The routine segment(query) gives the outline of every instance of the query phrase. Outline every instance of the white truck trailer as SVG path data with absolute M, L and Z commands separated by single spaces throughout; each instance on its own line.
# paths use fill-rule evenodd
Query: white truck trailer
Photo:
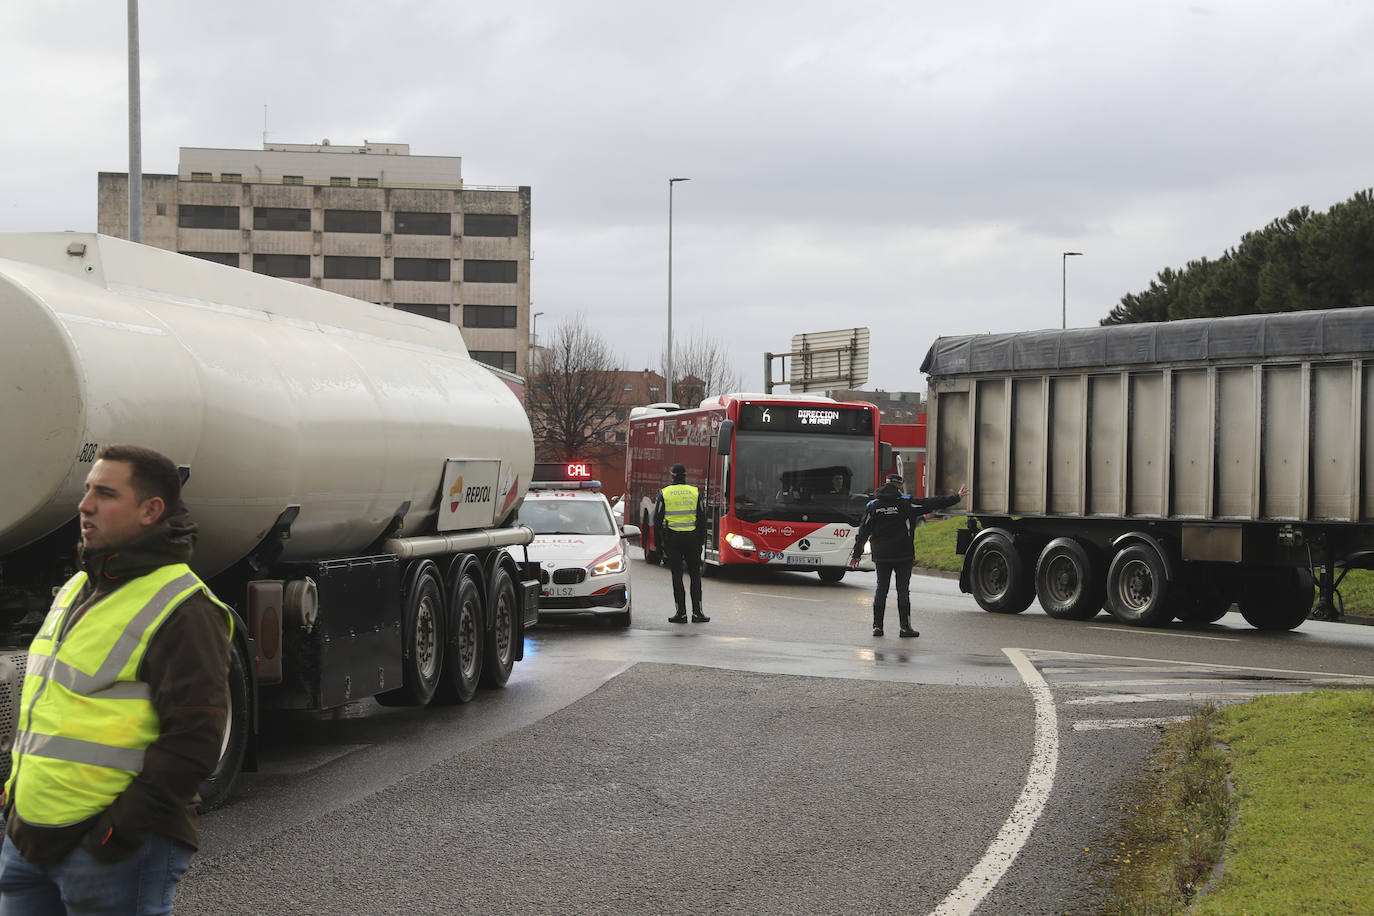
M 1036 598 L 1053 618 L 1089 619 L 1104 607 L 1122 623 L 1155 627 L 1172 621 L 1215 622 L 1235 603 L 1251 626 L 1275 630 L 1292 629 L 1308 618 L 1339 619 L 1339 583 L 1349 569 L 1374 567 L 1374 308 L 1361 308 L 1178 321 L 1069 330 L 939 338 L 921 366 L 929 381 L 932 492 L 948 492 L 968 481 L 970 526 L 959 530 L 957 548 L 964 558 L 959 584 L 987 611 L 1019 614 Z
M 394 706 L 467 701 L 479 685 L 502 686 L 523 653 L 523 628 L 537 621 L 539 574 L 523 554 L 533 532 L 512 522 L 532 476 L 534 444 L 525 410 L 505 383 L 470 358 L 456 327 L 324 291 L 95 234 L 0 234 L 0 645 L 0 734 L 5 734 L 4 772 L 29 643 L 57 587 L 74 572 L 78 537 L 75 509 L 99 445 L 131 442 L 160 450 L 183 468 L 185 501 L 200 531 L 192 566 L 237 613 L 230 680 L 233 707 L 220 765 L 201 793 L 212 806 L 226 798 L 241 767 L 252 764 L 260 709 L 326 709 L 371 696 Z

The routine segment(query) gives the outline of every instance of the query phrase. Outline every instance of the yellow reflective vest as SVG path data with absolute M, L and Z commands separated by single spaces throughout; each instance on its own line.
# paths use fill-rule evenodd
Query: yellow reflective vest
M 107 809 L 142 769 L 145 749 L 159 736 L 159 719 L 147 684 L 138 679 L 140 666 L 152 638 L 171 613 L 196 592 L 202 592 L 225 611 L 232 637 L 233 615 L 185 564 L 171 564 L 132 580 L 97 601 L 64 635 L 64 624 L 88 577 L 79 571 L 60 590 L 29 649 L 6 796 L 14 801 L 14 811 L 26 822 L 44 827 L 77 824 Z
M 698 489 L 688 484 L 673 484 L 661 490 L 664 503 L 664 524 L 670 531 L 694 531 L 696 527 L 696 513 L 698 498 Z

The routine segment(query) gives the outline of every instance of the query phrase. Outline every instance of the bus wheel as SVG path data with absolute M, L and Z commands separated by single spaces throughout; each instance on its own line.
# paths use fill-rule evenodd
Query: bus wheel
M 376 701 L 385 706 L 424 706 L 433 698 L 442 673 L 445 617 L 442 592 L 436 566 L 427 559 L 413 575 L 405 596 L 403 629 L 402 687 L 379 695 Z
M 514 664 L 515 642 L 517 638 L 515 590 L 508 572 L 503 568 L 498 568 L 493 580 L 489 611 L 491 626 L 490 638 L 485 641 L 480 684 L 485 687 L 500 687 L 506 684 Z
M 1123 623 L 1134 626 L 1155 627 L 1163 625 L 1172 619 L 1173 614 L 1169 600 L 1169 584 L 1164 562 L 1155 549 L 1147 544 L 1134 544 L 1118 552 L 1111 562 L 1107 577 L 1107 608 L 1114 618 Z
M 443 661 L 443 676 L 436 694 L 436 699 L 446 703 L 465 703 L 472 699 L 478 687 L 483 666 L 483 637 L 482 598 L 479 586 L 470 574 L 461 574 L 453 591 L 448 617 L 452 630 Z
M 1041 606 L 1050 617 L 1066 620 L 1089 620 L 1100 611 L 1104 598 L 1105 584 L 1082 545 L 1071 538 L 1061 537 L 1050 542 L 1041 553 L 1036 565 L 1035 576 L 1036 590 Z
M 847 570 L 842 567 L 822 567 L 817 570 L 820 581 L 830 584 L 838 583 L 842 580 Z
M 229 713 L 218 762 L 212 772 L 200 786 L 201 809 L 206 811 L 219 807 L 228 800 L 241 769 L 247 747 L 251 725 L 249 697 L 250 685 L 246 663 L 238 644 L 231 645 L 228 678 Z
M 979 540 L 969 559 L 971 592 L 976 601 L 984 610 L 995 613 L 1022 613 L 1035 597 L 1034 580 L 1026 568 L 1026 564 L 1008 536 L 998 530 L 985 535 Z
M 649 544 L 653 534 L 648 515 L 642 517 L 641 528 L 641 545 L 645 562 L 655 566 L 659 565 L 661 560 L 661 551 L 650 548 Z
M 1243 618 L 1254 627 L 1264 630 L 1291 630 L 1302 624 L 1307 618 L 1313 603 L 1314 579 L 1309 569 L 1294 569 L 1281 571 L 1277 577 L 1262 576 L 1249 580 L 1239 603 Z

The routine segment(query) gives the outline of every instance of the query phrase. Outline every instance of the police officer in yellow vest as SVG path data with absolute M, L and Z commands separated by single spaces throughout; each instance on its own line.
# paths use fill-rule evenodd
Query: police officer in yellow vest
M 702 544 L 706 529 L 705 517 L 698 488 L 686 484 L 686 469 L 681 463 L 671 466 L 672 484 L 660 491 L 655 510 L 655 533 L 657 542 L 663 547 L 671 571 L 676 614 L 668 620 L 672 623 L 686 623 L 686 597 L 682 580 L 684 565 L 689 577 L 693 623 L 704 623 L 710 620 L 702 611 L 702 597 L 700 565 Z
M 0 916 L 21 913 L 169 913 L 177 885 L 199 841 L 195 808 L 198 787 L 216 765 L 227 720 L 229 648 L 233 624 L 230 612 L 188 567 L 197 531 L 181 502 L 178 468 L 162 454 L 136 445 L 102 447 L 85 481 L 85 494 L 78 507 L 81 537 L 79 570 L 59 591 L 29 651 L 9 777 L 3 795 L 6 830 L 0 857 Z

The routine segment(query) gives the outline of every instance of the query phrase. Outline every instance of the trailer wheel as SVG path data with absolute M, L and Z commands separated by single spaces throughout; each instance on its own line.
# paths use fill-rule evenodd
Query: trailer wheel
M 515 641 L 517 637 L 516 618 L 516 595 L 510 576 L 504 568 L 498 568 L 494 576 L 489 609 L 491 624 L 490 638 L 485 641 L 480 682 L 483 687 L 501 687 L 507 682 L 514 663 Z
M 651 565 L 657 566 L 661 564 L 662 554 L 660 550 L 650 548 L 650 541 L 654 539 L 649 517 L 646 513 L 642 518 L 641 531 L 641 545 L 644 560 Z M 648 537 L 643 533 L 648 531 Z
M 1072 538 L 1062 537 L 1050 542 L 1041 553 L 1036 565 L 1035 576 L 1036 592 L 1041 605 L 1049 617 L 1065 620 L 1089 620 L 1101 610 L 1105 592 L 1105 583 L 1083 546 Z
M 816 571 L 821 582 L 831 584 L 838 583 L 843 579 L 847 570 L 843 567 L 821 567 Z
M 1106 601 L 1108 610 L 1118 621 L 1132 626 L 1155 627 L 1168 623 L 1174 616 L 1169 601 L 1169 584 L 1164 560 L 1152 546 L 1137 543 L 1129 546 L 1117 553 L 1110 565 L 1107 577 Z
M 377 696 L 378 703 L 388 706 L 424 706 L 434 697 L 443 669 L 444 626 L 445 618 L 442 594 L 437 569 L 431 561 L 424 561 L 413 577 L 405 598 L 403 631 L 402 686 Z
M 1261 630 L 1291 630 L 1299 626 L 1308 618 L 1313 602 L 1314 578 L 1308 569 L 1291 569 L 1280 573 L 1278 577 L 1259 577 L 1248 582 L 1239 601 L 1241 614 L 1247 622 Z
M 469 574 L 462 574 L 451 597 L 452 601 L 448 616 L 451 631 L 443 660 L 443 675 L 435 697 L 446 703 L 465 703 L 472 699 L 479 684 L 483 666 L 482 596 L 477 582 Z
M 251 687 L 246 663 L 239 645 L 235 644 L 231 646 L 228 677 L 229 713 L 219 758 L 215 768 L 199 787 L 201 811 L 211 810 L 224 804 L 230 796 L 241 769 L 248 743 L 251 726 L 249 695 Z
M 1022 613 L 1035 597 L 1034 579 L 1026 568 L 1026 564 L 1008 537 L 1000 532 L 993 532 L 982 537 L 977 543 L 969 560 L 971 593 L 983 610 L 995 613 Z

